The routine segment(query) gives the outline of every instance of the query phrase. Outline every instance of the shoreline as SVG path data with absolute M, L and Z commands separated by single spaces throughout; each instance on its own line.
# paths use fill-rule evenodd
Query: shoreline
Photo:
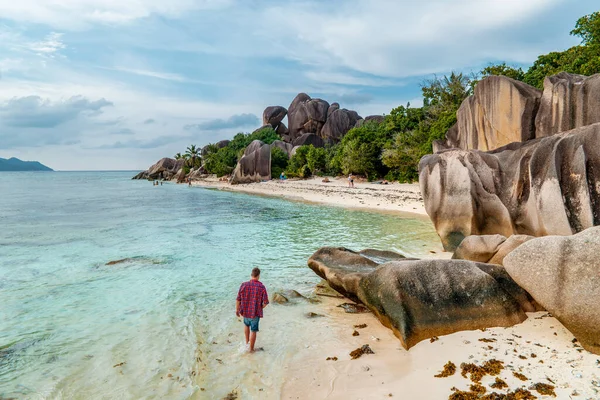
M 225 181 L 219 181 L 215 176 L 192 181 L 192 185 L 205 188 L 285 199 L 291 201 L 296 201 L 369 211 L 398 214 L 410 214 L 416 216 L 428 218 L 418 183 L 408 184 L 390 183 L 386 185 L 355 181 L 355 188 L 348 188 L 346 178 L 331 178 L 329 183 L 322 182 L 324 177 L 311 178 L 306 180 L 273 180 L 264 182 L 232 185 Z

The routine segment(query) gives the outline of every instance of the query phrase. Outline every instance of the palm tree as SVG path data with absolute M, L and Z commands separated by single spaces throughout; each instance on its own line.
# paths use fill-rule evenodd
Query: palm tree
M 186 152 L 185 154 L 191 159 L 192 163 L 191 162 L 191 167 L 194 168 L 196 163 L 196 159 L 200 156 L 201 150 L 194 145 L 193 144 L 188 147 L 187 146 Z
M 182 154 L 178 152 L 174 157 L 177 161 L 178 160 L 182 158 L 183 158 Z

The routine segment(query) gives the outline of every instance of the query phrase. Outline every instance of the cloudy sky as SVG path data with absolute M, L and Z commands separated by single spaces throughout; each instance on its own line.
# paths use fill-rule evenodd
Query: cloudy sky
M 578 17 L 598 10 L 597 0 L 368 0 L 321 1 L 311 0 L 0 0 L 0 156 L 36 160 L 60 170 L 144 169 L 162 156 L 171 156 L 191 143 L 203 145 L 260 127 L 263 108 L 269 105 L 288 105 L 299 91 L 357 110 L 361 115 L 388 113 L 390 109 L 406 102 L 419 105 L 419 83 L 433 75 L 452 71 L 477 71 L 490 62 L 501 61 L 527 66 L 540 54 L 577 45 L 577 39 L 568 35 Z

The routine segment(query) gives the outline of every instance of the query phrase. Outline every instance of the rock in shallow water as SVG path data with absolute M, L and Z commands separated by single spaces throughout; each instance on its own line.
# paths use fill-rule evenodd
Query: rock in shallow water
M 504 261 L 507 271 L 518 284 L 525 289 L 543 306 L 572 332 L 581 343 L 584 348 L 596 354 L 600 354 L 600 258 L 600 227 L 594 227 L 572 236 L 551 236 L 530 240 L 509 254 Z

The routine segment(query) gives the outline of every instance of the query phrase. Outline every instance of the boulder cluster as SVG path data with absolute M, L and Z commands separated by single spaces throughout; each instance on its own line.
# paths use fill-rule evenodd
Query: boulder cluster
M 384 116 L 370 116 L 363 119 L 357 112 L 343 108 L 337 103 L 330 104 L 324 100 L 311 97 L 304 93 L 300 93 L 294 99 L 287 110 L 281 106 L 268 106 L 263 113 L 263 126 L 258 129 L 273 128 L 283 139 L 270 145 L 257 141 L 253 142 L 245 151 L 231 177 L 231 184 L 258 182 L 271 179 L 271 150 L 273 146 L 280 147 L 290 158 L 297 148 L 304 145 L 311 145 L 318 147 L 339 142 L 349 130 L 370 120 L 381 121 Z M 287 115 L 289 127 L 282 122 Z
M 399 254 L 382 253 L 375 257 L 371 256 L 374 250 L 366 250 L 359 253 L 343 248 L 320 248 L 309 260 L 308 265 L 313 271 L 327 281 L 332 288 L 347 297 L 368 307 L 385 326 L 389 327 L 400 340 L 404 348 L 408 349 L 423 340 L 463 330 L 471 330 L 497 326 L 511 326 L 527 319 L 526 313 L 540 309 L 534 300 L 511 279 L 502 266 L 462 260 L 418 260 L 405 258 Z
M 422 340 L 458 331 L 517 324 L 527 318 L 525 312 L 547 310 L 571 331 L 584 349 L 600 355 L 600 208 L 600 74 L 589 77 L 562 73 L 545 79 L 543 91 L 505 77 L 489 77 L 478 83 L 473 95 L 464 101 L 457 113 L 457 124 L 449 130 L 445 140 L 434 143 L 435 154 L 424 156 L 419 165 L 421 191 L 426 209 L 446 250 L 455 251 L 451 260 L 411 260 L 400 257 L 372 257 L 372 251 L 357 253 L 345 249 L 322 248 L 309 259 L 309 267 L 343 295 L 368 307 L 384 325 L 391 328 L 406 349 Z
M 323 147 L 327 144 L 333 144 L 339 142 L 350 129 L 361 126 L 368 121 L 382 122 L 385 118 L 381 115 L 371 115 L 363 119 L 356 111 L 341 108 L 338 103 L 329 103 L 323 99 L 313 98 L 303 92 L 296 96 L 287 109 L 282 106 L 269 106 L 264 110 L 262 118 L 262 126 L 254 132 L 271 127 L 282 139 L 271 144 L 266 144 L 257 140 L 253 142 L 246 148 L 231 177 L 230 181 L 232 184 L 258 182 L 271 179 L 271 151 L 273 147 L 278 147 L 291 158 L 297 148 L 304 145 L 312 145 L 316 147 Z M 183 161 L 177 161 L 173 159 L 164 158 L 147 170 L 136 175 L 133 179 L 163 179 L 167 180 L 176 179 L 180 181 L 199 178 L 203 173 L 202 169 L 192 170 L 187 176 L 183 171 Z M 230 140 L 223 140 L 213 144 L 218 148 L 223 148 L 229 144 Z M 211 145 L 205 145 L 201 151 L 201 155 L 206 156 Z M 283 121 L 287 117 L 289 128 Z
M 454 250 L 463 239 L 470 235 L 500 234 L 506 236 L 521 234 L 536 236 L 573 234 L 600 223 L 600 74 L 589 77 L 562 73 L 546 79 L 543 92 L 506 77 L 489 77 L 478 83 L 473 96 L 466 99 L 458 112 L 458 124 L 448 132 L 446 141 L 435 144 L 438 153 L 424 157 L 419 164 L 420 183 L 426 209 L 446 249 Z

